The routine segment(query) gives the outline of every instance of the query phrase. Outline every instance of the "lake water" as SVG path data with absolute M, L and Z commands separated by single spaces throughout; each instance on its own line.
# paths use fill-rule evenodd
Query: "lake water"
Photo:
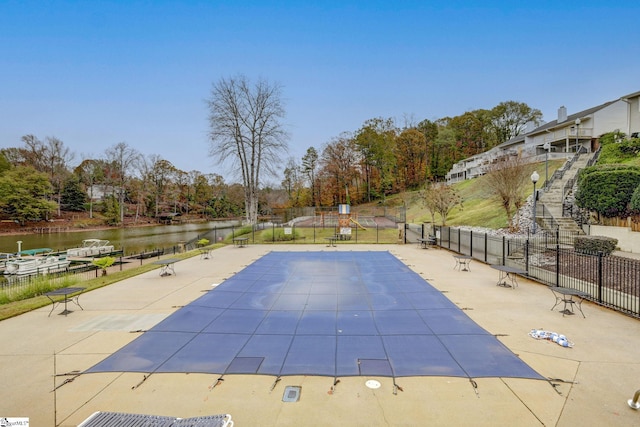
M 194 239 L 206 238 L 212 243 L 216 240 L 221 240 L 232 232 L 232 227 L 239 226 L 238 221 L 217 222 L 212 222 L 192 224 L 163 225 L 132 228 L 123 228 L 87 231 L 79 231 L 44 234 L 0 235 L 0 252 L 13 253 L 18 251 L 17 241 L 22 241 L 21 250 L 40 248 L 50 248 L 56 251 L 82 246 L 82 240 L 93 238 L 108 240 L 114 245 L 116 250 L 123 249 L 125 255 L 149 251 L 160 248 L 168 248 L 176 245 L 180 242 L 187 242 Z

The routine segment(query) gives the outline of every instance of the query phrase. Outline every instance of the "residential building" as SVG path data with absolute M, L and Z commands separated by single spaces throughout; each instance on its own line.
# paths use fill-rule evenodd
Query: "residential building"
M 506 155 L 520 153 L 527 162 L 535 162 L 560 158 L 571 158 L 577 151 L 584 152 L 592 152 L 598 149 L 599 145 L 598 139 L 601 134 L 617 131 L 637 137 L 640 130 L 640 92 L 635 92 L 609 102 L 569 115 L 565 106 L 560 107 L 556 119 L 530 130 L 484 153 L 479 154 L 454 164 L 446 177 L 449 184 L 476 177 L 485 173 L 488 166 L 496 159 Z

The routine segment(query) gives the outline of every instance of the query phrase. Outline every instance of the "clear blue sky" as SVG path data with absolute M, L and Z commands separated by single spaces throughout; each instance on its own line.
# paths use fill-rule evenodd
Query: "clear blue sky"
M 106 148 L 123 141 L 146 155 L 158 154 L 184 171 L 216 172 L 232 181 L 231 174 L 208 157 L 206 100 L 214 81 L 242 73 L 253 80 L 259 77 L 282 84 L 287 113 L 286 124 L 290 134 L 290 155 L 299 159 L 310 145 L 318 148 L 344 131 L 356 131 L 368 118 L 393 116 L 401 126 L 406 116 L 416 121 L 459 115 L 478 108 L 490 109 L 502 101 L 515 100 L 541 110 L 546 121 L 555 120 L 558 106 L 565 105 L 570 114 L 640 90 L 640 0 L 564 1 L 374 1 L 10 1 L 0 0 L 0 147 L 21 147 L 20 137 L 27 134 L 59 137 L 76 155 L 76 164 L 84 157 L 100 157 Z

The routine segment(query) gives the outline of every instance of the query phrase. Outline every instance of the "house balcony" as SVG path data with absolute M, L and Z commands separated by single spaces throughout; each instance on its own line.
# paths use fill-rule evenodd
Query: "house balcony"
M 593 137 L 593 128 L 581 127 L 576 129 L 575 125 L 567 128 L 555 130 L 544 135 L 544 143 L 548 143 L 551 144 L 551 152 L 557 152 L 568 153 L 576 151 L 577 147 L 581 146 L 585 147 L 587 151 L 591 151 L 591 141 Z
M 590 140 L 593 136 L 593 129 L 589 128 L 579 127 L 576 133 L 575 125 L 571 127 L 562 129 L 547 133 L 544 138 L 544 143 L 551 143 L 569 140 L 575 140 L 577 136 L 578 140 L 586 139 Z

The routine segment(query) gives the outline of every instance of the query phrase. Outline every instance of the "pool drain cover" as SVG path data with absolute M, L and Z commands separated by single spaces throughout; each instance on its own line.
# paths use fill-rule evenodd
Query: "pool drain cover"
M 286 386 L 285 389 L 282 401 L 285 402 L 296 402 L 298 401 L 300 396 L 301 388 L 300 386 Z

